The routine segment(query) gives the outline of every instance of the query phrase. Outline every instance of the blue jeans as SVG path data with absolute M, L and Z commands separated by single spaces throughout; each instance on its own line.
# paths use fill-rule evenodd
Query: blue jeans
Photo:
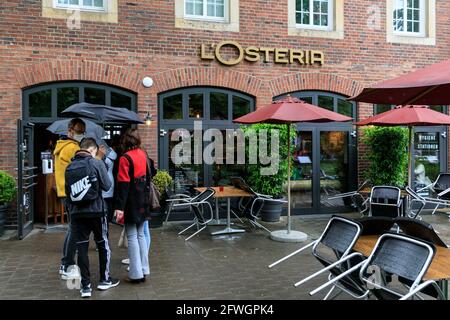
M 146 275 L 150 275 L 148 256 L 148 242 L 146 241 L 144 232 L 145 226 L 144 228 L 145 223 L 135 224 L 125 224 L 127 238 L 128 240 L 129 269 L 129 279 L 142 279 Z
M 144 234 L 146 242 L 148 247 L 148 252 L 150 249 L 151 241 L 151 237 L 149 229 L 149 223 L 147 219 L 144 223 Z

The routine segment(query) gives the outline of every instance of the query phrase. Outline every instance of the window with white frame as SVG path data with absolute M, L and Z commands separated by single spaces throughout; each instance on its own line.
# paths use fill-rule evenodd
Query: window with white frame
M 309 28 L 316 29 L 331 30 L 333 24 L 332 20 L 333 14 L 333 0 L 296 0 L 296 23 L 297 27 L 302 28 Z
M 106 9 L 106 0 L 54 0 L 55 2 L 55 7 L 58 8 L 66 8 L 73 9 L 86 10 L 105 11 Z
M 406 35 L 424 35 L 425 23 L 425 0 L 394 0 L 393 17 L 393 26 L 394 32 L 399 34 Z
M 226 21 L 228 17 L 228 0 L 185 0 L 185 17 L 189 19 L 202 19 L 209 20 Z

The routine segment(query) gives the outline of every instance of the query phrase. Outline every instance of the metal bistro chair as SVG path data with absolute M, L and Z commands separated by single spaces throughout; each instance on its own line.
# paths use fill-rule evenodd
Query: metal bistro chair
M 184 203 L 173 204 L 173 207 L 179 207 L 184 206 L 187 204 L 191 207 L 193 212 L 195 216 L 192 224 L 177 234 L 180 235 L 186 231 L 196 225 L 198 230 L 184 240 L 187 241 L 200 232 L 206 228 L 207 224 L 213 220 L 213 210 L 212 206 L 210 202 L 215 193 L 214 189 L 208 188 L 198 195 L 188 200 L 184 200 Z M 205 218 L 204 213 L 206 207 L 208 209 L 210 214 L 208 219 Z
M 435 281 L 427 281 L 423 282 L 423 278 L 427 271 L 431 263 L 436 251 L 434 245 L 423 240 L 400 234 L 386 233 L 379 238 L 369 258 L 311 292 L 310 294 L 314 294 L 334 284 L 342 278 L 359 269 L 360 278 L 365 284 L 365 288 L 379 300 L 405 300 L 417 296 L 427 287 L 432 286 L 436 293 L 438 299 L 444 299 L 444 295 Z M 401 292 L 400 289 L 405 287 L 401 286 L 396 286 L 393 281 L 387 279 L 394 276 L 406 280 L 412 285 L 406 288 L 407 292 Z
M 269 233 L 272 232 L 269 230 L 257 221 L 260 219 L 260 212 L 264 205 L 264 202 L 267 200 L 284 203 L 288 202 L 284 200 L 274 199 L 270 196 L 257 193 L 240 177 L 232 177 L 231 182 L 234 187 L 241 189 L 253 195 L 252 197 L 243 197 L 239 200 L 238 205 L 238 209 L 242 214 L 249 222 L 253 227 L 262 229 Z
M 171 189 L 167 188 L 166 189 L 166 193 L 168 197 L 166 201 L 169 205 L 166 212 L 166 220 L 164 221 L 168 222 L 170 214 L 174 211 L 174 205 L 177 204 L 184 204 L 184 209 L 190 209 L 189 205 L 185 203 L 187 199 L 188 200 L 192 198 L 191 196 L 186 194 L 181 193 L 175 194 Z M 183 206 L 179 206 L 179 209 L 183 209 Z
M 268 267 L 271 268 L 278 264 L 303 251 L 309 247 L 313 246 L 312 251 L 313 256 L 324 266 L 324 268 L 302 280 L 294 284 L 295 287 L 299 286 L 325 272 L 329 271 L 329 279 L 335 278 L 350 268 L 355 264 L 359 265 L 364 259 L 362 254 L 356 252 L 352 253 L 352 249 L 360 235 L 362 231 L 362 227 L 360 223 L 351 219 L 338 216 L 333 216 L 329 221 L 321 236 L 315 241 L 305 246 L 275 262 Z M 368 294 L 368 290 L 364 289 L 363 284 L 360 280 L 357 273 L 349 274 L 339 280 L 341 281 L 336 282 L 323 299 L 326 300 L 329 298 L 334 289 L 341 290 L 335 294 L 334 298 L 341 293 L 345 292 L 356 298 L 366 298 Z
M 395 223 L 395 221 L 393 218 L 385 217 L 363 217 L 356 220 L 362 225 L 362 229 L 361 236 L 370 235 L 381 235 L 391 230 Z
M 427 203 L 427 200 L 416 192 L 411 188 L 408 185 L 405 189 L 406 191 L 409 195 L 410 196 L 409 207 L 408 217 L 415 219 L 422 220 L 421 213 L 422 211 L 425 207 Z
M 368 185 L 369 181 L 370 180 L 365 180 L 358 188 L 358 189 L 353 191 L 342 193 L 337 194 L 327 199 L 328 201 L 337 199 L 342 198 L 350 197 L 353 203 L 356 208 L 361 214 L 361 216 L 363 216 L 368 212 L 369 208 L 368 201 L 369 203 L 370 198 L 364 198 L 364 196 L 359 192 L 362 190 Z
M 436 205 L 432 213 L 433 215 L 438 210 L 439 206 L 443 206 L 447 207 L 450 203 L 450 173 L 440 173 L 436 179 L 433 183 L 423 188 L 417 190 L 417 194 L 418 193 L 427 189 L 431 189 L 431 190 L 435 195 L 435 197 L 426 197 L 428 203 L 432 203 Z
M 402 203 L 401 196 L 401 192 L 399 188 L 390 186 L 374 186 L 371 192 L 369 205 L 370 207 L 370 216 L 381 216 L 395 218 L 400 216 L 400 211 Z
M 402 232 L 406 234 L 432 243 L 437 246 L 447 248 L 446 244 L 438 235 L 431 224 L 411 218 L 405 217 L 399 217 L 394 220 L 397 225 L 398 225 Z

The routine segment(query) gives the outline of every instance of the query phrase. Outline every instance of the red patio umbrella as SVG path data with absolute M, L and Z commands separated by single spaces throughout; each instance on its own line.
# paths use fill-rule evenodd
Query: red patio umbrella
M 420 105 L 446 105 L 450 104 L 450 60 L 447 60 L 392 79 L 378 83 L 370 87 L 365 88 L 357 95 L 349 99 L 351 100 L 370 103 L 405 105 L 409 105 L 413 104 Z
M 411 174 L 412 158 L 412 154 L 411 150 L 412 144 L 412 128 L 415 126 L 450 125 L 450 116 L 433 110 L 427 106 L 417 105 L 408 105 L 406 106 L 398 106 L 393 109 L 371 117 L 356 123 L 359 126 L 369 125 L 382 126 L 408 126 L 409 130 L 409 149 L 408 172 L 408 185 L 411 186 L 412 180 Z
M 351 121 L 352 118 L 330 111 L 326 109 L 309 104 L 294 97 L 288 96 L 287 97 L 273 102 L 271 104 L 259 107 L 253 112 L 232 121 L 235 122 L 245 124 L 261 123 L 276 124 L 287 124 L 288 132 L 288 137 L 290 137 L 290 125 L 293 123 L 304 122 L 313 122 L 317 123 L 324 122 L 340 122 Z M 306 240 L 306 234 L 296 231 L 291 232 L 290 185 L 290 177 L 291 173 L 290 164 L 288 160 L 288 223 L 287 230 L 275 231 L 272 235 L 272 239 L 287 241 L 299 241 Z M 288 150 L 290 150 L 290 138 L 288 140 Z

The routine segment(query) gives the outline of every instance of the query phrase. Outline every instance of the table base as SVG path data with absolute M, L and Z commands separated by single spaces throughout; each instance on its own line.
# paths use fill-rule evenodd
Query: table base
M 224 234 L 239 233 L 245 233 L 246 231 L 242 229 L 235 229 L 228 227 L 220 231 L 212 232 L 211 235 L 220 235 Z

